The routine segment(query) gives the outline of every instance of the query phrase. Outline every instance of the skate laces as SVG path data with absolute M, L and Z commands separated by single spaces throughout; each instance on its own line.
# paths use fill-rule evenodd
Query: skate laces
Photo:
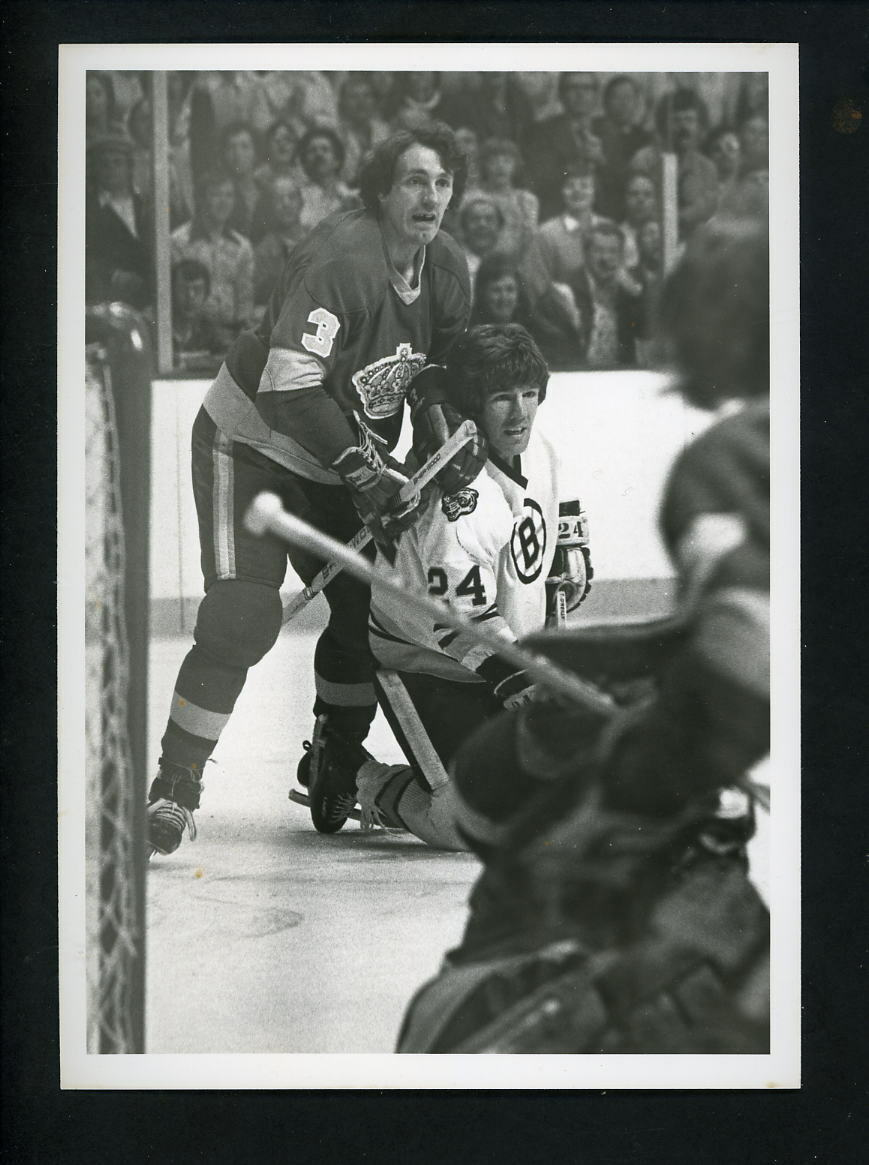
M 183 833 L 186 826 L 189 832 L 190 839 L 194 841 L 198 833 L 192 811 L 174 801 L 163 799 L 152 806 L 150 816 L 164 824 L 172 827 Z

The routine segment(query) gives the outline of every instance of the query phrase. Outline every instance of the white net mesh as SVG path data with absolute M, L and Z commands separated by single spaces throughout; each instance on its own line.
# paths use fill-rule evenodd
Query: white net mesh
M 127 720 L 129 663 L 124 606 L 124 528 L 121 502 L 119 445 L 109 365 L 99 344 L 87 346 L 86 399 L 86 670 L 87 802 L 86 847 L 88 919 L 87 950 L 88 982 L 88 1052 L 137 1052 L 134 1024 L 135 1002 L 129 998 L 137 983 L 133 968 L 141 947 L 135 894 L 132 798 L 136 795 Z

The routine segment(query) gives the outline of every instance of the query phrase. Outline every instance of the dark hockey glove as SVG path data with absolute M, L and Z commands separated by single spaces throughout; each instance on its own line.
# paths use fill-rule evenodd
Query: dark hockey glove
M 370 529 L 375 540 L 380 545 L 388 545 L 415 521 L 421 500 L 419 490 L 414 490 L 409 498 L 402 497 L 400 492 L 408 483 L 408 478 L 386 452 L 384 441 L 377 435 L 357 416 L 356 421 L 359 434 L 359 444 L 347 447 L 332 463 L 332 467 L 340 476 L 348 489 L 361 520 Z
M 424 462 L 442 447 L 444 443 L 465 419 L 450 403 L 446 387 L 446 370 L 438 365 L 429 365 L 420 372 L 412 382 L 407 398 L 411 408 L 411 419 L 413 427 L 413 449 L 420 462 Z M 461 449 L 435 478 L 444 493 L 450 495 L 469 485 L 484 468 L 489 452 L 484 434 L 478 428 L 476 437 Z

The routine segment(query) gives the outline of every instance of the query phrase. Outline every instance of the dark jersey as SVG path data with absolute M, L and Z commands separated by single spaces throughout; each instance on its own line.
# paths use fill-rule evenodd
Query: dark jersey
M 204 404 L 214 422 L 230 437 L 252 446 L 304 476 L 329 483 L 340 479 L 327 467 L 356 437 L 345 419 L 355 411 L 394 448 L 401 429 L 404 398 L 412 378 L 428 363 L 443 361 L 456 337 L 465 329 L 471 300 L 466 261 L 451 237 L 440 234 L 421 252 L 416 284 L 412 288 L 388 261 L 378 220 L 369 212 L 359 210 L 331 215 L 293 250 L 258 329 L 239 337 Z

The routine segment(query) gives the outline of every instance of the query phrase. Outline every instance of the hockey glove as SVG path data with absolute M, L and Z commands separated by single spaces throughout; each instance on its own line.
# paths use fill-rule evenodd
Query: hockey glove
M 413 381 L 408 393 L 413 429 L 413 449 L 422 464 L 437 451 L 465 419 L 450 403 L 446 386 L 446 370 L 438 365 L 429 365 L 420 372 Z M 485 436 L 478 428 L 476 437 L 463 447 L 438 474 L 435 479 L 445 494 L 450 495 L 469 485 L 484 468 L 489 453 Z
M 592 567 L 589 545 L 588 519 L 578 499 L 560 502 L 558 537 L 550 575 L 546 580 L 547 602 L 547 617 L 554 616 L 558 591 L 565 593 L 567 612 L 576 609 L 589 593 L 594 572 Z
M 386 545 L 415 522 L 421 499 L 418 489 L 407 500 L 399 493 L 409 480 L 386 451 L 385 442 L 356 415 L 360 444 L 347 447 L 332 463 L 332 467 L 339 475 L 347 487 L 361 520 L 371 531 L 376 543 Z

